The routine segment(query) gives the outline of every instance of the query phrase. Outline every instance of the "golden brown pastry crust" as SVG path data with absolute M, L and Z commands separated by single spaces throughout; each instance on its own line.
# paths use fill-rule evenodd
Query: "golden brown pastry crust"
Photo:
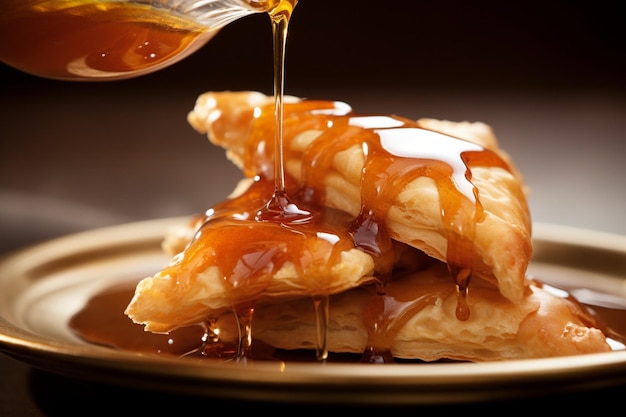
M 373 281 L 374 262 L 371 256 L 360 250 L 354 248 L 343 250 L 338 257 L 333 254 L 335 247 L 323 238 L 307 237 L 303 251 L 293 252 L 283 244 L 280 234 L 276 233 L 274 240 L 262 242 L 267 252 L 282 251 L 287 259 L 274 270 L 264 271 L 262 275 L 238 287 L 229 284 L 218 264 L 210 263 L 204 265 L 203 252 L 219 251 L 220 241 L 205 242 L 199 249 L 193 241 L 185 251 L 173 257 L 169 265 L 151 277 L 139 281 L 134 295 L 125 312 L 135 323 L 145 324 L 145 330 L 153 332 L 166 332 L 189 325 L 203 322 L 239 305 L 267 298 L 278 298 L 285 299 L 319 294 L 323 295 L 341 292 Z M 196 269 L 192 271 L 181 265 L 184 258 L 187 265 L 193 265 Z M 306 265 L 302 271 L 302 263 L 298 264 L 300 258 L 307 258 Z M 226 236 L 217 236 L 222 240 Z
M 472 166 L 472 182 L 478 190 L 485 216 L 476 224 L 474 240 L 475 251 L 473 273 L 497 285 L 504 296 L 518 302 L 524 294 L 526 269 L 532 255 L 530 214 L 526 199 L 526 187 L 521 176 L 507 154 L 499 148 L 497 140 L 489 126 L 483 123 L 439 121 L 432 119 L 421 119 L 420 123 L 426 128 L 473 142 L 497 153 L 509 164 L 509 168 Z M 255 109 L 272 103 L 272 98 L 256 92 L 208 92 L 199 97 L 193 110 L 188 116 L 189 123 L 200 133 L 206 133 L 212 142 L 226 149 L 227 157 L 244 170 L 247 139 L 254 127 Z M 386 223 L 392 238 L 418 248 L 433 257 L 445 262 L 448 242 L 441 214 L 440 196 L 433 180 L 427 177 L 420 177 L 411 182 L 398 194 L 389 211 Z M 335 154 L 332 161 L 332 171 L 319 172 L 324 178 L 326 205 L 343 210 L 354 216 L 358 215 L 361 205 L 361 174 L 365 158 L 361 147 L 353 146 Z M 300 131 L 292 126 L 289 134 L 295 137 L 287 141 L 297 151 L 293 155 L 305 152 L 324 131 L 305 128 Z M 285 160 L 286 171 L 298 181 L 302 176 L 301 157 Z M 287 102 L 298 102 L 297 98 L 289 97 Z
M 538 285 L 530 284 L 521 302 L 513 303 L 502 296 L 493 285 L 477 279 L 473 283 L 469 300 L 472 314 L 466 322 L 455 318 L 456 296 L 454 284 L 446 278 L 447 270 L 443 264 L 435 263 L 427 270 L 411 274 L 388 284 L 388 296 L 400 303 L 410 300 L 428 299 L 427 304 L 408 312 L 410 316 L 388 344 L 394 357 L 427 361 L 446 359 L 466 361 L 487 361 L 549 357 L 611 351 L 601 330 L 589 326 L 590 317 L 568 299 L 555 296 Z M 315 349 L 316 334 L 313 304 L 309 298 L 278 305 L 270 303 L 258 305 L 253 326 L 255 337 L 272 346 L 287 349 Z M 375 296 L 370 291 L 361 288 L 333 296 L 331 300 L 329 328 L 327 343 L 330 351 L 360 353 L 368 346 L 368 331 L 363 319 L 365 309 Z
M 419 122 L 424 128 L 472 141 L 499 154 L 510 168 L 471 165 L 472 183 L 478 190 L 484 212 L 475 229 L 473 270 L 474 275 L 467 300 L 471 314 L 467 320 L 457 319 L 458 293 L 445 264 L 447 241 L 441 218 L 440 196 L 432 178 L 420 177 L 408 183 L 395 197 L 387 214 L 386 225 L 398 249 L 397 265 L 401 265 L 407 252 L 408 266 L 414 261 L 416 249 L 433 258 L 419 271 L 394 277 L 386 286 L 385 305 L 405 309 L 401 320 L 384 323 L 392 332 L 372 337 L 372 323 L 365 311 L 382 299 L 372 291 L 374 259 L 359 249 L 345 250 L 334 264 L 298 273 L 287 263 L 275 273 L 265 275 L 257 284 L 225 292 L 223 272 L 212 263 L 190 274 L 180 268 L 181 257 L 200 252 L 191 238 L 204 219 L 198 216 L 168 234 L 163 244 L 164 250 L 174 256 L 169 266 L 140 282 L 126 314 L 149 331 L 164 332 L 211 318 L 222 328 L 222 338 L 235 337 L 238 331 L 230 313 L 237 304 L 254 301 L 253 338 L 282 349 L 315 349 L 318 335 L 311 296 L 315 294 L 329 295 L 331 304 L 328 331 L 329 351 L 361 353 L 374 342 L 375 348 L 389 349 L 395 357 L 428 361 L 443 359 L 477 361 L 545 357 L 611 350 L 602 332 L 589 324 L 593 322 L 570 301 L 553 295 L 525 278 L 531 254 L 531 226 L 523 180 L 506 153 L 500 149 L 490 127 L 482 123 L 457 123 L 423 118 Z M 225 148 L 229 158 L 244 171 L 247 140 L 253 130 L 256 108 L 273 103 L 271 97 L 253 92 L 225 92 L 201 95 L 189 117 L 190 124 L 216 144 Z M 356 216 L 360 209 L 360 182 L 365 158 L 361 147 L 352 146 L 336 153 L 332 159 L 332 171 L 319 172 L 324 178 L 325 204 Z M 324 131 L 291 126 L 289 143 L 296 155 L 305 153 Z M 302 158 L 290 158 L 285 161 L 288 173 L 297 180 L 302 179 Z M 313 252 L 323 258 L 327 250 L 323 242 L 312 240 Z M 239 195 L 251 182 L 244 179 L 231 197 Z M 287 102 L 298 102 L 298 98 L 288 97 Z

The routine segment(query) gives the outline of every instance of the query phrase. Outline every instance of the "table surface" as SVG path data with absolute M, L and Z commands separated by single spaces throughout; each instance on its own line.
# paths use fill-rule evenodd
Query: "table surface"
M 449 6 L 424 5 L 408 14 L 425 16 L 420 25 L 404 23 L 363 36 L 330 18 L 323 21 L 333 30 L 315 32 L 320 38 L 305 36 L 318 26 L 303 17 L 323 16 L 322 5 L 302 2 L 303 18 L 294 18 L 291 42 L 295 45 L 288 55 L 287 92 L 298 96 L 347 101 L 359 113 L 397 114 L 411 118 L 430 117 L 460 121 L 484 121 L 492 126 L 502 145 L 521 170 L 531 190 L 529 201 L 534 221 L 626 235 L 626 189 L 623 183 L 626 109 L 624 46 L 617 22 L 600 22 L 597 15 L 558 1 L 552 10 L 542 3 L 540 15 L 529 9 L 512 16 L 501 9 L 494 25 L 472 24 L 489 14 L 484 10 L 468 10 L 461 1 Z M 258 35 L 259 26 L 267 30 L 267 22 L 251 19 L 223 32 L 197 54 L 173 68 L 139 79 L 109 83 L 71 83 L 39 79 L 0 65 L 0 106 L 0 254 L 38 242 L 83 230 L 141 220 L 186 215 L 203 211 L 229 193 L 241 175 L 217 148 L 187 125 L 186 114 L 203 91 L 249 89 L 271 94 L 271 62 L 266 70 L 260 69 L 259 60 L 267 64 L 271 46 L 241 41 Z M 255 404 L 158 393 L 85 382 L 39 370 L 0 354 L 0 415 L 4 417 L 70 415 L 95 406 L 104 413 L 124 409 L 148 412 L 192 406 L 210 412 L 215 404 L 235 410 L 248 406 L 278 408 L 272 404 Z M 626 386 L 542 398 L 561 408 L 576 410 L 583 403 L 622 407 Z M 537 406 L 534 401 L 512 401 L 503 403 L 448 405 L 449 411 L 496 410 L 506 405 L 529 410 Z M 363 11 L 363 27 L 375 27 L 376 13 Z M 381 33 L 387 33 L 394 42 L 382 42 Z M 527 27 L 525 19 L 541 19 Z M 620 14 L 603 13 L 603 20 Z M 284 404 L 286 410 L 302 407 Z M 556 31 L 557 15 L 562 27 Z

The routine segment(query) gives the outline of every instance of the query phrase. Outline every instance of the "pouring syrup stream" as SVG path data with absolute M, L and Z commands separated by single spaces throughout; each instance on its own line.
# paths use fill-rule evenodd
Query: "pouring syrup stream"
M 275 187 L 274 192 L 270 200 L 257 214 L 256 219 L 261 222 L 266 220 L 293 223 L 309 222 L 312 218 L 312 213 L 299 207 L 291 201 L 286 190 L 284 162 L 283 126 L 284 110 L 283 106 L 284 98 L 286 44 L 290 17 L 298 0 L 281 1 L 278 7 L 270 13 L 272 23 L 274 64 L 275 133 L 274 142 L 274 165 Z M 314 302 L 317 319 L 317 337 L 316 356 L 318 360 L 325 360 L 328 356 L 328 352 L 326 340 L 326 331 L 328 324 L 328 295 L 314 297 Z M 252 341 L 251 334 L 246 334 L 239 342 Z M 244 348 L 249 350 L 250 346 L 241 346 L 240 351 Z M 248 325 L 247 332 L 251 330 Z
M 286 191 L 284 161 L 283 138 L 283 121 L 284 81 L 286 45 L 289 21 L 297 0 L 287 0 L 281 2 L 270 14 L 272 25 L 274 55 L 273 60 L 274 70 L 275 134 L 274 142 L 275 158 L 274 165 L 275 187 L 274 194 L 268 203 L 257 214 L 256 219 L 260 221 L 274 221 L 294 223 L 307 221 L 311 219 L 311 213 L 300 208 L 292 202 Z
M 284 162 L 283 127 L 284 110 L 283 106 L 284 98 L 286 44 L 290 17 L 298 0 L 281 1 L 277 8 L 270 12 L 273 38 L 274 91 L 275 107 L 274 167 L 275 185 L 274 193 L 269 201 L 256 215 L 256 221 L 275 221 L 287 223 L 301 223 L 310 221 L 313 217 L 312 213 L 297 206 L 290 198 L 286 190 Z M 328 295 L 315 296 L 313 300 L 316 312 L 317 336 L 316 356 L 318 360 L 325 360 L 328 356 L 326 337 L 328 322 Z M 245 328 L 246 333 L 240 339 L 240 359 L 243 352 L 250 349 L 251 337 L 251 326 Z
M 286 190 L 284 160 L 283 136 L 285 65 L 286 45 L 289 21 L 297 0 L 285 0 L 280 2 L 278 6 L 270 12 L 273 38 L 274 92 L 274 116 L 275 124 L 274 147 L 274 192 L 267 204 L 258 211 L 255 217 L 256 221 L 271 221 L 288 224 L 293 224 L 309 222 L 313 219 L 312 213 L 299 207 L 291 199 Z M 325 360 L 328 356 L 326 337 L 328 322 L 328 295 L 313 297 L 317 319 L 317 337 L 316 356 L 318 360 Z M 246 357 L 250 356 L 252 339 L 252 329 L 251 325 L 254 306 L 249 306 L 246 311 L 236 311 L 239 317 L 239 346 L 236 360 L 245 361 Z M 247 316 L 248 320 L 241 320 L 242 315 Z

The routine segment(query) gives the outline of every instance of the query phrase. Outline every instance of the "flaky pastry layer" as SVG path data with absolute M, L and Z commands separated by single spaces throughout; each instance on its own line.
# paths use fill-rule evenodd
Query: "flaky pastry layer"
M 143 324 L 146 331 L 157 332 L 168 332 L 177 328 L 203 322 L 243 304 L 253 304 L 260 299 L 269 298 L 288 299 L 316 294 L 323 295 L 338 293 L 373 281 L 374 262 L 371 256 L 358 249 L 341 250 L 337 257 L 335 247 L 325 239 L 307 237 L 304 247 L 298 251 L 291 250 L 282 241 L 278 226 L 273 239 L 262 242 L 243 242 L 239 244 L 255 246 L 255 256 L 271 256 L 279 252 L 277 259 L 281 258 L 285 260 L 274 269 L 267 268 L 261 275 L 243 285 L 231 283 L 218 262 L 204 262 L 205 254 L 219 251 L 223 239 L 228 239 L 228 234 L 219 235 L 198 247 L 194 241 L 185 250 L 174 256 L 168 265 L 153 276 L 142 279 L 137 285 L 134 296 L 124 312 L 135 322 Z
M 306 257 L 314 260 L 300 271 L 294 266 L 301 254 L 293 254 L 293 262 L 288 261 L 248 285 L 236 286 L 207 254 L 218 253 L 228 235 L 218 235 L 200 240 L 193 238 L 203 223 L 202 215 L 169 232 L 163 243 L 164 250 L 172 256 L 171 262 L 160 271 L 140 282 L 125 313 L 134 321 L 143 324 L 147 331 L 164 332 L 212 319 L 224 340 L 239 337 L 238 323 L 233 323 L 232 311 L 247 303 L 254 306 L 252 338 L 280 349 L 316 349 L 319 333 L 311 295 L 330 295 L 327 347 L 330 351 L 361 353 L 367 348 L 391 352 L 394 357 L 427 361 L 443 359 L 478 361 L 544 357 L 610 351 L 604 335 L 585 311 L 572 301 L 556 296 L 538 284 L 526 279 L 526 270 L 532 254 L 530 217 L 526 200 L 526 185 L 508 155 L 501 149 L 490 127 L 483 123 L 455 122 L 421 118 L 418 123 L 422 128 L 461 138 L 497 153 L 509 168 L 471 164 L 471 183 L 476 187 L 483 210 L 473 235 L 472 279 L 467 300 L 470 316 L 465 321 L 457 318 L 459 294 L 447 266 L 448 237 L 442 221 L 442 198 L 433 178 L 422 176 L 409 181 L 394 195 L 385 219 L 385 225 L 398 249 L 396 262 L 399 270 L 405 260 L 409 269 L 418 264 L 419 271 L 395 276 L 387 283 L 385 296 L 375 294 L 373 280 L 375 261 L 369 254 L 356 248 L 344 249 L 339 256 L 330 256 L 335 249 L 323 239 L 308 239 Z M 259 111 L 273 104 L 273 98 L 254 92 L 223 92 L 202 94 L 188 119 L 192 126 L 226 151 L 228 157 L 250 177 L 256 173 L 246 162 L 253 158 L 247 143 L 255 131 Z M 324 204 L 356 217 L 361 209 L 362 177 L 366 156 L 361 146 L 349 146 L 331 155 L 329 166 L 314 167 L 315 175 L 323 178 Z M 302 182 L 308 154 L 325 132 L 323 128 L 292 123 L 286 133 L 290 150 L 284 165 L 290 177 Z M 267 250 L 288 250 L 278 234 L 265 243 Z M 236 198 L 252 183 L 250 178 L 242 182 L 230 198 Z M 416 254 L 433 258 L 424 264 Z M 288 96 L 285 102 L 298 103 L 300 99 Z M 386 332 L 376 334 L 375 328 L 386 328 Z
M 497 140 L 490 127 L 484 123 L 456 122 L 420 118 L 419 122 L 424 128 L 470 141 L 495 152 L 509 165 L 509 170 L 498 167 L 471 166 L 472 183 L 477 189 L 485 215 L 475 224 L 473 273 L 495 284 L 504 296 L 513 301 L 520 301 L 525 291 L 525 273 L 532 254 L 531 235 L 531 220 L 526 198 L 526 185 L 506 152 L 499 148 Z M 229 159 L 245 171 L 249 137 L 255 128 L 256 112 L 272 103 L 272 98 L 257 92 L 209 92 L 200 96 L 188 118 L 189 123 L 200 133 L 206 133 L 211 142 L 224 148 Z M 448 240 L 442 218 L 441 197 L 433 179 L 424 176 L 411 181 L 396 195 L 385 221 L 392 238 L 410 245 L 441 261 L 447 261 Z M 363 148 L 352 145 L 332 157 L 332 166 L 319 168 L 317 174 L 324 178 L 325 204 L 357 216 L 361 207 L 361 181 L 365 158 Z M 285 141 L 291 148 L 285 159 L 286 171 L 297 180 L 302 180 L 302 156 L 314 146 L 316 140 L 325 133 L 323 129 L 311 129 L 304 124 L 300 127 L 291 125 L 286 135 L 292 135 Z M 301 99 L 288 96 L 285 102 L 296 103 Z
M 389 284 L 385 306 L 389 315 L 402 311 L 395 320 L 383 321 L 382 325 L 391 329 L 386 336 L 390 340 L 382 340 L 380 349 L 388 348 L 396 358 L 432 361 L 447 359 L 466 361 L 490 361 L 584 354 L 611 350 L 602 331 L 590 325 L 595 322 L 581 307 L 566 298 L 558 297 L 540 285 L 530 284 L 521 300 L 515 304 L 505 298 L 490 284 L 477 279 L 471 289 L 470 306 L 472 314 L 466 322 L 455 318 L 456 298 L 455 288 L 448 278 L 446 266 L 437 262 L 427 270 L 411 274 Z M 316 349 L 315 313 L 311 299 L 302 299 L 279 305 L 268 303 L 257 306 L 253 325 L 255 337 L 274 347 L 286 349 Z M 344 352 L 361 353 L 373 342 L 368 331 L 366 311 L 377 298 L 370 290 L 359 288 L 331 297 L 327 344 L 331 352 Z

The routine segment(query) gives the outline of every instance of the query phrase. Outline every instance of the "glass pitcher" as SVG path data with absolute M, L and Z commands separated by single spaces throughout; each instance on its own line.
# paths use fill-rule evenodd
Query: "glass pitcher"
M 48 78 L 71 80 L 112 80 L 134 77 L 158 70 L 179 61 L 202 47 L 224 26 L 238 19 L 256 13 L 268 13 L 283 3 L 292 4 L 294 0 L 0 0 L 0 60 L 8 65 L 25 72 Z

